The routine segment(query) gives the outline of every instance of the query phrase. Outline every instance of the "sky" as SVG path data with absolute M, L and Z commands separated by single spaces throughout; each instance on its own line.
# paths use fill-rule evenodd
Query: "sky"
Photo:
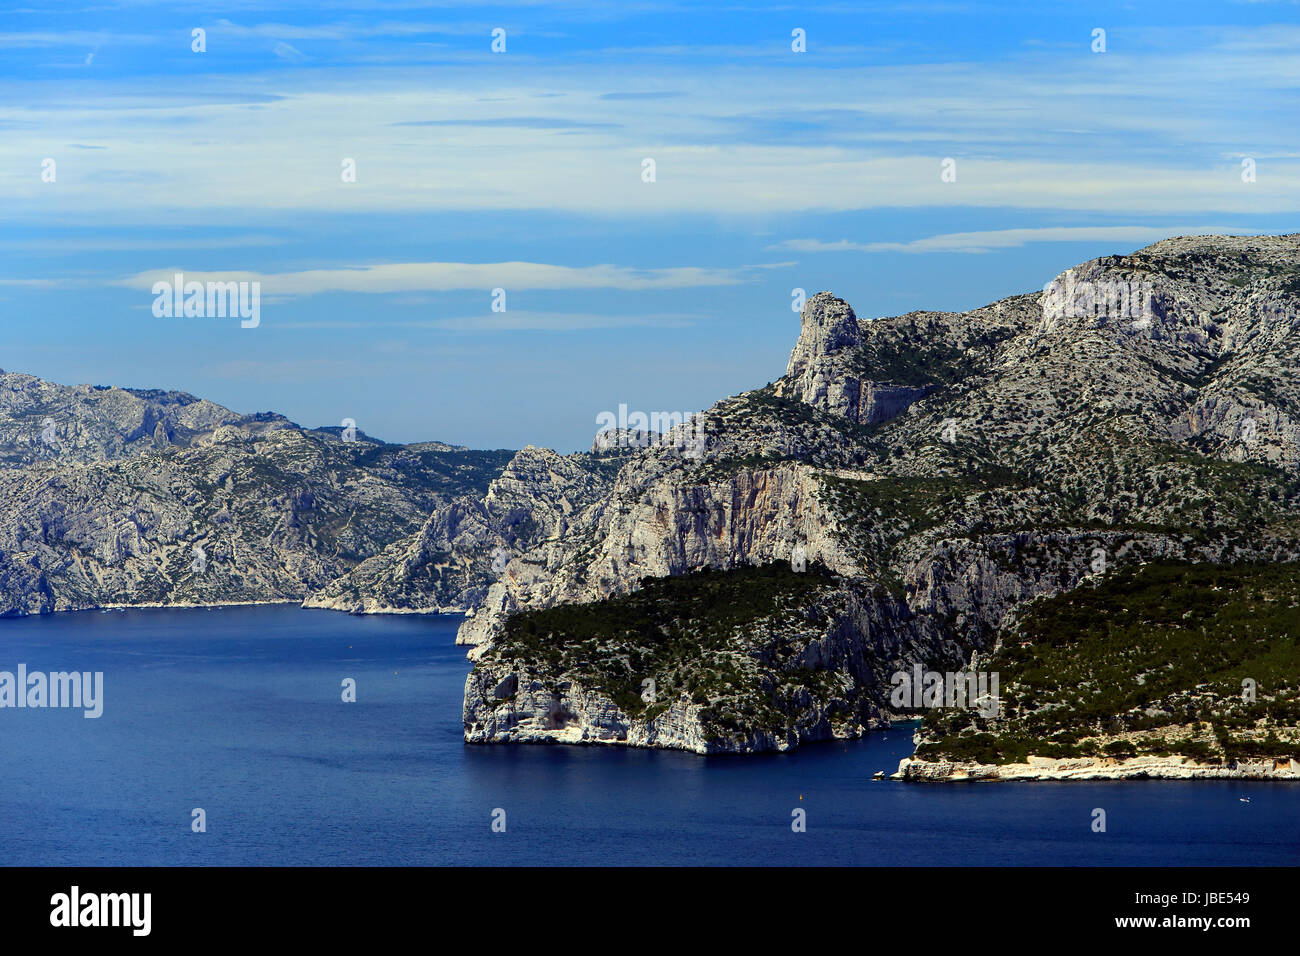
M 865 319 L 923 309 L 963 310 L 1042 287 L 1065 268 L 1095 257 L 1130 252 L 1170 235 L 1300 232 L 1300 5 L 1294 2 L 780 3 L 302 3 L 0 0 L 0 367 L 63 383 L 180 389 L 244 412 L 275 410 L 306 426 L 339 425 L 345 417 L 385 441 L 439 440 L 481 448 L 587 449 L 602 411 L 691 412 L 781 376 L 799 331 L 796 290 L 835 292 Z M 154 283 L 179 273 L 188 281 L 258 282 L 259 324 L 245 328 L 239 317 L 156 315 Z

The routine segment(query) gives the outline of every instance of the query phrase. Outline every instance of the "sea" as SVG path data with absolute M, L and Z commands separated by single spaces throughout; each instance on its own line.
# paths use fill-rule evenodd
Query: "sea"
M 914 784 L 871 779 L 912 752 L 911 724 L 860 739 L 809 745 L 786 755 L 709 756 L 598 745 L 466 745 L 462 735 L 462 692 L 470 664 L 454 640 L 460 616 L 353 616 L 285 604 L 207 609 L 131 609 L 0 620 L 0 671 L 103 673 L 102 716 L 90 719 L 79 709 L 0 708 L 0 860 L 7 865 L 402 865 L 653 865 L 1071 866 L 1294 865 L 1300 862 L 1300 783 L 1208 781 Z

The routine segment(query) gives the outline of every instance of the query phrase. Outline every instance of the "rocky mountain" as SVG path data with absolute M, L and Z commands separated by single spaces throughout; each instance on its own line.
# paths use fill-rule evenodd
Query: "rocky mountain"
M 960 672 L 992 653 L 1024 607 L 1152 562 L 1233 564 L 1298 560 L 1300 428 L 1300 235 L 1276 237 L 1184 237 L 1077 266 L 1033 294 L 1015 296 L 966 313 L 924 312 L 865 320 L 828 292 L 808 298 L 785 377 L 773 385 L 721 401 L 705 414 L 705 450 L 688 457 L 673 442 L 653 443 L 628 457 L 606 493 L 571 515 L 566 527 L 513 560 L 457 635 L 476 664 L 465 685 L 464 730 L 467 741 L 582 741 L 728 752 L 787 748 L 805 741 L 855 735 L 906 710 L 890 704 L 890 677 L 917 666 Z M 671 616 L 634 596 L 643 590 L 668 588 L 663 579 L 679 580 L 689 612 Z M 817 595 L 792 607 L 801 586 L 763 567 L 817 568 Z M 711 612 L 692 580 L 702 575 L 744 614 Z M 623 610 L 614 620 L 601 609 L 612 602 Z M 630 691 L 653 686 L 652 701 Z
M 25 467 L 39 462 L 58 463 L 114 460 L 171 447 L 189 447 L 213 441 L 220 430 L 223 439 L 237 436 L 252 437 L 295 426 L 288 419 L 273 413 L 241 415 L 219 405 L 182 392 L 124 388 L 96 385 L 63 386 L 26 374 L 0 371 L 0 468 Z
M 515 556 L 567 533 L 572 516 L 607 492 L 618 465 L 592 455 L 564 455 L 529 445 L 514 456 L 483 494 L 460 495 L 434 510 L 419 531 L 394 543 L 309 596 L 304 606 L 329 608 L 359 613 L 423 613 L 470 610 L 482 604 L 488 583 L 500 575 Z
M 465 494 L 482 493 L 509 456 L 508 452 L 475 452 L 341 440 L 324 433 L 285 427 L 261 433 L 224 425 L 200 442 L 105 460 L 43 462 L 23 468 L 0 470 L 0 614 L 8 616 L 119 605 L 206 604 L 300 600 L 399 540 L 418 531 L 432 513 Z
M 272 412 L 245 416 L 187 393 L 99 386 L 61 386 L 26 374 L 0 373 L 0 616 L 125 605 L 301 601 L 390 547 L 411 537 L 453 503 L 481 497 L 512 456 L 510 452 L 477 452 L 437 442 L 394 446 L 342 428 L 307 430 Z M 473 583 L 486 585 L 486 568 Z
M 472 647 L 463 714 L 466 740 L 598 742 L 716 752 L 782 750 L 926 713 L 904 779 L 1170 775 L 1295 775 L 1299 736 L 1292 648 L 1259 628 L 1287 629 L 1300 522 L 1299 237 L 1183 237 L 1071 268 L 1038 291 L 965 312 L 918 312 L 866 320 L 828 292 L 808 299 L 786 373 L 777 383 L 721 401 L 696 420 L 665 432 L 615 430 L 598 435 L 589 454 L 479 452 L 435 442 L 396 446 L 337 428 L 307 430 L 274 413 L 242 415 L 185 393 L 51 383 L 0 372 L 0 616 L 122 605 L 288 601 L 367 614 L 468 609 L 457 640 Z M 963 675 L 1005 672 L 1006 710 L 993 714 L 895 699 L 898 676 L 919 668 Z M 1236 680 L 1258 681 L 1258 699 L 1244 710 L 1232 697 Z M 1247 597 L 1206 604 L 1197 588 Z M 1157 672 L 1160 655 L 1197 661 Z M 1143 595 L 1150 622 L 1127 605 Z M 1161 641 L 1144 645 L 1153 620 Z

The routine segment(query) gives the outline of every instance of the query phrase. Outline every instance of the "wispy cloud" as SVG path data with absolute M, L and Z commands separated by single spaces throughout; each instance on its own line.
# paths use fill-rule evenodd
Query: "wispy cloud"
M 628 100 L 646 100 L 665 99 L 681 97 L 687 94 L 683 91 L 643 91 L 641 92 L 611 92 L 600 95 L 600 99 L 617 101 Z
M 236 38 L 255 38 L 289 40 L 347 41 L 364 39 L 403 38 L 425 35 L 487 35 L 491 28 L 487 24 L 456 22 L 436 23 L 387 20 L 376 23 L 346 22 L 299 24 L 269 22 L 259 23 L 237 23 L 227 19 L 219 19 L 211 26 L 213 32 Z
M 199 237 L 148 238 L 115 235 L 90 238 L 75 238 L 66 236 L 48 238 L 0 239 L 0 249 L 22 252 L 61 253 L 136 250 L 145 251 L 214 250 L 253 247 L 272 247 L 285 244 L 289 239 L 274 236 L 253 234 Z
M 671 313 L 625 315 L 558 312 L 533 312 L 522 310 L 511 310 L 501 313 L 488 313 L 434 320 L 423 323 L 429 327 L 461 331 L 492 332 L 517 331 L 573 331 L 638 327 L 667 328 L 680 328 L 688 326 L 703 317 L 681 313 Z
M 182 210 L 227 222 L 280 210 L 313 210 L 332 214 L 515 209 L 597 215 L 752 214 L 904 207 L 968 206 L 1101 212 L 1114 218 L 1198 213 L 1225 216 L 1300 211 L 1300 162 L 1285 118 L 1300 74 L 1292 29 L 1259 27 L 1154 34 L 1136 56 L 1130 44 L 1102 57 L 1030 50 L 991 69 L 981 62 L 836 64 L 767 52 L 751 64 L 726 61 L 704 74 L 684 63 L 656 65 L 653 90 L 630 81 L 627 63 L 538 62 L 512 52 L 481 71 L 437 66 L 418 76 L 381 67 L 337 70 L 317 54 L 311 32 L 347 35 L 349 23 L 285 32 L 283 23 L 239 28 L 273 43 L 303 43 L 314 69 L 199 77 L 169 90 L 136 78 L 110 77 L 90 91 L 80 85 L 43 89 L 38 105 L 16 78 L 0 89 L 1 156 L 50 155 L 49 142 L 91 142 L 108 147 L 60 164 L 58 191 L 49 190 L 17 162 L 0 164 L 0 189 L 7 197 L 0 219 L 84 213 L 160 219 Z M 958 181 L 941 184 L 938 165 L 944 156 L 957 159 Z M 358 160 L 357 182 L 341 184 L 338 165 L 345 156 Z M 1241 182 L 1240 157 L 1258 160 L 1257 182 Z M 658 163 L 655 183 L 640 179 L 645 157 Z M 239 143 L 239 164 L 213 145 Z M 34 35 L 0 34 L 0 42 L 37 42 Z M 132 189 L 102 188 L 130 174 Z M 78 39 L 92 46 L 105 36 L 88 32 Z M 476 57 L 489 57 L 485 33 Z
M 1237 226 L 1086 226 L 1082 227 L 1046 227 L 1005 229 L 942 234 L 904 242 L 880 241 L 862 243 L 843 239 L 829 242 L 815 239 L 789 239 L 770 245 L 769 249 L 816 253 L 827 252 L 978 253 L 1018 247 L 1037 242 L 1083 242 L 1090 241 L 1132 244 L 1155 242 L 1174 235 L 1240 235 L 1255 234 L 1259 231 Z
M 562 118 L 533 117 L 470 118 L 401 121 L 391 125 L 401 127 L 435 127 L 450 126 L 473 127 L 514 127 L 524 129 L 616 129 L 620 124 L 604 122 L 587 122 Z
M 65 31 L 0 32 L 0 48 L 84 47 L 89 46 L 97 48 L 107 44 L 140 45 L 159 43 L 158 37 L 145 34 L 136 34 L 75 30 Z
M 287 42 L 279 41 L 272 47 L 272 51 L 277 57 L 290 62 L 301 62 L 307 59 L 306 55 Z
M 614 289 L 633 291 L 694 288 L 740 284 L 746 277 L 741 270 L 691 267 L 656 269 L 637 269 L 612 265 L 577 267 L 517 261 L 493 263 L 431 262 L 388 264 L 276 273 L 237 271 L 215 272 L 187 271 L 181 267 L 144 272 L 117 280 L 113 284 L 132 288 L 149 289 L 157 282 L 171 282 L 176 273 L 183 273 L 186 282 L 260 281 L 264 295 L 286 297 L 338 292 L 376 294 L 503 288 L 509 290 L 563 290 Z
M 494 313 L 489 312 L 436 319 L 397 320 L 380 318 L 373 319 L 323 320 L 302 321 L 292 320 L 276 322 L 276 328 L 282 330 L 364 329 L 369 330 L 401 329 L 405 330 L 428 329 L 481 332 L 521 331 L 569 331 L 630 328 L 683 328 L 705 319 L 704 315 L 693 313 L 652 313 L 622 314 L 579 312 L 550 312 L 519 309 L 510 309 L 506 312 Z M 420 304 L 425 301 L 411 297 L 400 300 L 400 305 Z

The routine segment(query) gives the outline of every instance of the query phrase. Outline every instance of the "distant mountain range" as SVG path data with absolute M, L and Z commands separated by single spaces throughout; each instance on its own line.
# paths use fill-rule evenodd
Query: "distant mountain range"
M 829 292 L 808 298 L 786 374 L 779 381 L 718 403 L 697 422 L 665 434 L 602 435 L 589 454 L 477 452 L 438 443 L 392 445 L 330 429 L 304 429 L 273 413 L 245 416 L 182 393 L 61 385 L 0 373 L 0 611 L 10 615 L 118 605 L 293 601 L 354 612 L 472 611 L 457 639 L 473 647 L 463 713 L 468 742 L 564 741 L 671 747 L 706 753 L 788 749 L 807 741 L 845 737 L 925 712 L 917 755 L 899 769 L 906 779 L 1105 776 L 1300 776 L 1299 665 L 1293 571 L 1300 556 L 1300 237 L 1182 237 L 1072 268 L 1038 291 L 963 313 L 922 312 L 865 321 Z M 998 673 L 998 709 L 897 703 L 898 675 Z
M 479 452 L 436 442 L 395 446 L 339 429 L 304 429 L 277 414 L 242 415 L 184 393 L 88 386 L 63 387 L 27 375 L 0 372 L 0 494 L 0 612 L 7 616 L 112 606 L 213 604 L 303 600 L 402 539 L 416 535 L 430 518 L 465 497 L 477 503 L 514 455 L 507 451 Z M 447 567 L 438 596 L 451 606 L 467 607 L 489 582 L 487 564 Z

